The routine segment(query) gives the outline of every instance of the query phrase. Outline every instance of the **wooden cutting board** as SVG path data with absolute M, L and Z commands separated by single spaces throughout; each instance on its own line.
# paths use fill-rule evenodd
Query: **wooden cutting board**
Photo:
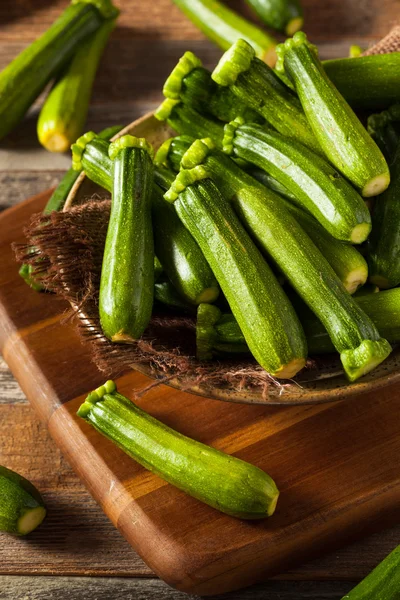
M 22 229 L 32 213 L 40 211 L 49 195 L 45 193 L 5 212 L 0 217 L 0 348 L 24 392 L 75 470 L 112 521 L 153 570 L 169 584 L 181 590 L 204 595 L 219 593 L 251 584 L 283 571 L 368 532 L 399 522 L 400 482 L 400 385 L 332 404 L 280 408 L 231 404 L 200 397 L 160 386 L 136 400 L 145 410 L 185 434 L 249 461 L 269 472 L 282 491 L 274 517 L 261 522 L 245 522 L 223 515 L 193 499 L 144 470 L 74 414 L 88 391 L 103 383 L 104 377 L 90 360 L 87 347 L 82 345 L 71 321 L 65 322 L 68 305 L 54 296 L 35 293 L 20 279 L 10 246 L 12 241 L 23 241 Z M 131 371 L 117 380 L 120 391 L 130 397 L 150 383 L 146 377 Z

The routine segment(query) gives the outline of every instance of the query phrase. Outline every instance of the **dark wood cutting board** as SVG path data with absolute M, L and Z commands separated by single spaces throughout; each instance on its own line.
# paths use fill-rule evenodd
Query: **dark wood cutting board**
M 400 384 L 345 401 L 315 406 L 271 407 L 231 404 L 204 398 L 161 386 L 139 398 L 138 403 L 156 417 L 185 434 L 249 461 L 269 472 L 280 488 L 281 495 L 275 516 L 262 522 L 245 522 L 223 515 L 193 499 L 144 470 L 74 414 L 88 391 L 103 383 L 104 377 L 90 360 L 87 347 L 82 345 L 71 321 L 64 322 L 68 306 L 54 296 L 35 293 L 20 279 L 10 246 L 11 241 L 23 241 L 22 230 L 31 214 L 40 211 L 48 197 L 46 192 L 0 215 L 0 349 L 26 395 L 75 470 L 112 521 L 154 571 L 168 583 L 182 590 L 199 594 L 215 594 L 251 584 L 283 571 L 368 532 L 399 522 L 400 482 Z M 120 391 L 131 397 L 150 382 L 145 376 L 131 372 L 117 380 Z

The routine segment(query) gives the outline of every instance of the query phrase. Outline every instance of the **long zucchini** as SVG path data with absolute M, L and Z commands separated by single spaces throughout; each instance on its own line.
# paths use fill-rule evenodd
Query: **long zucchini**
M 304 32 L 298 32 L 293 37 L 277 47 L 278 60 L 277 71 L 283 71 L 292 79 L 308 120 L 321 147 L 332 164 L 358 188 L 364 197 L 379 195 L 388 187 L 390 180 L 389 170 L 383 154 L 364 128 L 358 118 L 327 76 L 318 58 L 316 48 L 309 43 Z
M 112 441 L 128 455 L 144 467 L 191 496 L 229 515 L 244 519 L 257 519 L 271 516 L 275 510 L 279 494 L 276 484 L 268 474 L 251 464 L 187 437 L 170 428 L 145 412 L 118 392 L 114 381 L 107 381 L 104 385 L 91 392 L 76 413 L 103 435 Z
M 168 98 L 155 110 L 155 117 L 161 121 L 166 121 L 176 131 L 180 134 L 191 136 L 195 138 L 207 137 L 211 137 L 217 145 L 222 146 L 222 142 L 224 135 L 224 130 L 223 123 L 200 113 L 191 106 L 185 104 L 181 101 Z
M 37 132 L 40 143 L 48 150 L 52 152 L 66 152 L 81 134 L 86 120 L 92 88 L 98 65 L 106 44 L 115 25 L 116 19 L 109 19 L 100 25 L 99 29 L 81 45 L 65 70 L 57 80 L 45 101 L 41 110 L 37 125 Z
M 32 531 L 41 524 L 46 515 L 46 511 L 43 500 L 40 494 L 33 484 L 17 473 L 0 465 L 0 531 L 18 535 L 26 535 Z
M 105 245 L 101 275 L 99 299 L 99 310 L 101 326 L 105 335 L 114 342 L 129 343 L 140 337 L 150 321 L 152 311 L 154 290 L 154 253 L 151 217 L 151 204 L 153 188 L 153 180 L 152 147 L 143 139 L 127 135 L 120 138 L 109 146 L 109 154 L 113 162 L 113 186 L 111 210 Z
M 323 68 L 329 78 L 353 109 L 374 110 L 383 110 L 400 101 L 400 52 L 373 55 L 354 58 L 347 58 L 328 60 L 323 61 Z
M 204 360 L 223 353 L 249 353 L 243 334 L 234 316 L 229 313 L 223 313 L 213 305 L 202 304 L 198 307 L 196 328 L 198 357 Z M 400 288 L 375 293 L 371 293 L 356 297 L 356 302 L 374 323 L 381 335 L 391 343 L 400 343 Z M 305 331 L 310 355 L 317 355 L 335 352 L 335 348 L 326 329 L 321 322 L 304 303 L 296 302 L 295 306 Z
M 275 376 L 281 378 L 292 378 L 304 365 L 307 351 L 302 328 L 290 303 L 269 267 L 243 228 L 228 202 L 221 194 L 203 167 L 199 166 L 193 169 L 181 171 L 164 198 L 172 202 L 181 220 L 195 238 L 212 269 L 231 308 L 240 325 L 253 355 L 262 367 Z
M 254 49 L 244 40 L 240 39 L 223 55 L 212 74 L 212 79 L 222 86 L 229 86 L 239 99 L 245 102 L 260 114 L 281 134 L 299 141 L 316 152 L 322 152 L 319 144 L 310 127 L 299 100 L 293 93 L 266 64 L 255 57 Z
M 188 50 L 180 59 L 168 77 L 163 88 L 163 93 L 166 98 L 179 99 L 201 113 L 208 114 L 226 122 L 233 120 L 237 116 L 242 116 L 246 121 L 257 122 L 262 122 L 263 118 L 235 95 L 229 88 L 218 85 L 211 79 L 211 72 L 203 67 L 200 59 Z
M 350 380 L 354 380 L 368 372 L 385 359 L 390 352 L 390 346 L 386 340 L 379 339 L 379 334 L 370 319 L 363 312 L 348 293 L 330 265 L 298 223 L 297 218 L 291 215 L 280 198 L 252 180 L 231 160 L 210 151 L 210 142 L 206 143 L 197 140 L 182 158 L 181 166 L 190 168 L 201 163 L 216 182 L 225 197 L 230 199 L 239 217 L 257 241 L 259 246 L 268 253 L 297 292 L 325 325 L 337 350 L 340 354 L 345 371 Z M 367 352 L 363 354 L 363 348 L 368 348 Z
M 16 126 L 53 76 L 54 77 L 78 49 L 80 44 L 91 34 L 99 28 L 105 18 L 115 18 L 117 11 L 110 0 L 78 0 L 72 2 L 46 32 L 18 55 L 0 74 L 0 139 L 8 133 Z
M 348 594 L 343 597 L 342 600 L 398 600 L 400 587 L 400 544 L 359 584 Z
M 335 168 L 322 158 L 295 140 L 290 140 L 273 131 L 268 131 L 257 125 L 245 125 L 242 120 L 238 119 L 225 126 L 224 151 L 254 164 L 269 173 L 282 184 L 295 196 L 297 204 L 312 214 L 327 231 L 336 238 L 354 243 L 362 243 L 368 236 L 371 229 L 371 219 L 369 211 L 361 197 L 345 178 L 340 175 Z
M 246 39 L 254 48 L 258 57 L 267 63 L 273 66 L 276 60 L 275 48 L 276 42 L 274 38 L 258 27 L 251 23 L 229 8 L 217 0 L 174 0 L 174 2 L 184 13 L 204 34 L 221 48 L 226 51 L 238 38 Z
M 303 27 L 304 22 L 302 6 L 298 0 L 246 0 L 265 24 L 290 36 Z
M 383 289 L 394 287 L 400 284 L 400 170 L 400 143 L 390 166 L 392 178 L 391 186 L 376 200 L 373 213 L 373 229 L 368 244 L 369 281 Z

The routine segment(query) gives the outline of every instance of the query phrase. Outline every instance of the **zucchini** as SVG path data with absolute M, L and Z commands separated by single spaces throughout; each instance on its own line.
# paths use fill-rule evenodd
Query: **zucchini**
M 360 583 L 348 594 L 343 597 L 342 600 L 398 600 L 400 587 L 400 544 Z
M 118 10 L 112 5 L 111 0 L 74 0 L 64 11 L 45 33 L 19 54 L 0 74 L 0 139 L 8 133 L 19 123 L 29 108 L 48 83 L 74 54 L 85 39 L 100 27 L 104 19 L 115 18 Z
M 26 535 L 38 527 L 46 516 L 46 511 L 43 500 L 40 494 L 33 484 L 17 473 L 0 465 L 0 531 L 18 535 Z
M 76 170 L 71 167 L 65 174 L 49 199 L 43 211 L 43 214 L 49 214 L 54 211 L 61 211 L 63 208 L 70 192 L 81 171 Z M 19 270 L 19 274 L 31 288 L 37 291 L 43 291 L 43 286 L 35 278 L 32 265 L 22 264 Z M 101 139 L 109 139 L 118 133 L 122 128 L 121 124 L 107 128 L 98 134 Z
M 378 145 L 390 164 L 397 149 L 400 139 L 400 130 L 399 126 L 400 122 L 400 104 L 395 104 L 388 109 L 380 113 L 371 115 L 368 118 L 368 131 Z
M 81 134 L 86 120 L 92 88 L 98 65 L 106 44 L 115 25 L 116 19 L 107 19 L 92 36 L 80 46 L 69 64 L 57 80 L 42 106 L 37 125 L 37 133 L 39 141 L 46 149 L 52 152 L 66 152 Z
M 155 155 L 155 164 L 159 167 L 165 167 L 176 173 L 180 171 L 180 163 L 183 156 L 195 140 L 194 137 L 186 135 L 180 135 L 169 139 L 168 139 L 162 143 Z
M 154 300 L 171 309 L 178 310 L 178 311 L 191 314 L 195 312 L 196 308 L 184 300 L 178 293 L 172 284 L 167 278 L 160 281 L 156 281 L 154 288 Z
M 291 37 L 297 31 L 302 28 L 304 22 L 302 6 L 298 0 L 246 0 L 249 5 L 253 8 L 256 13 L 265 24 Z
M 345 178 L 340 175 L 335 168 L 322 158 L 295 140 L 290 140 L 273 131 L 268 131 L 257 125 L 244 125 L 242 119 L 238 119 L 225 126 L 224 151 L 249 162 L 266 171 L 287 188 L 295 197 L 298 205 L 313 215 L 326 230 L 335 238 L 354 243 L 362 243 L 369 235 L 371 228 L 371 219 L 369 211 L 361 197 Z
M 353 58 L 332 59 L 323 61 L 323 67 L 330 80 L 354 110 L 383 110 L 400 101 L 400 52 L 392 52 L 394 53 L 370 55 Z
M 281 378 L 291 378 L 305 365 L 306 349 L 305 340 L 301 326 L 290 303 L 269 267 L 243 228 L 227 200 L 222 196 L 204 168 L 199 165 L 193 169 L 180 171 L 175 181 L 164 197 L 173 203 L 182 222 L 195 238 L 212 269 L 231 308 L 240 325 L 253 355 L 262 367 L 272 375 Z
M 197 140 L 182 158 L 181 166 L 190 168 L 201 163 L 216 182 L 225 197 L 230 199 L 240 219 L 255 238 L 259 246 L 268 253 L 298 293 L 324 324 L 336 348 L 341 355 L 342 364 L 349 379 L 353 381 L 371 370 L 388 356 L 391 349 L 387 341 L 380 338 L 377 330 L 369 318 L 363 312 L 348 293 L 330 265 L 298 223 L 298 219 L 291 215 L 280 198 L 250 178 L 229 158 L 213 154 L 210 142 Z
M 376 200 L 373 213 L 373 229 L 368 244 L 369 281 L 381 288 L 385 289 L 395 287 L 400 284 L 400 205 L 399 201 L 400 187 L 400 143 L 391 165 L 392 182 L 388 189 Z
M 358 45 L 351 45 L 349 49 L 349 58 L 356 58 L 361 56 L 364 51 L 362 47 Z
M 223 50 L 227 50 L 239 38 L 245 38 L 254 48 L 258 57 L 267 63 L 273 66 L 276 60 L 275 47 L 276 41 L 273 37 L 226 6 L 217 0 L 174 0 L 174 2 L 184 13 L 206 36 Z
M 256 57 L 254 50 L 248 43 L 240 39 L 223 55 L 212 74 L 212 79 L 222 86 L 229 86 L 239 99 L 245 102 L 265 118 L 270 125 L 283 135 L 299 141 L 316 152 L 321 153 L 321 148 L 307 120 L 299 100 L 269 67 Z
M 196 331 L 198 357 L 205 360 L 215 355 L 238 353 L 249 353 L 243 334 L 234 316 L 229 313 L 216 312 L 216 306 L 203 304 L 198 307 Z M 400 288 L 375 293 L 371 293 L 355 297 L 357 304 L 368 316 L 374 323 L 382 336 L 392 343 L 400 343 Z M 317 355 L 335 352 L 335 348 L 326 329 L 320 321 L 298 297 L 293 301 L 305 331 L 310 355 Z
M 151 204 L 153 188 L 153 166 L 151 157 L 152 149 L 145 139 L 126 135 L 109 145 L 109 155 L 113 163 L 113 186 L 111 210 L 104 251 L 101 275 L 99 298 L 99 310 L 101 327 L 105 335 L 114 342 L 130 343 L 140 337 L 150 321 L 152 310 L 154 290 L 154 253 L 151 217 Z
M 373 293 L 377 293 L 380 291 L 378 287 L 374 284 L 366 283 L 356 291 L 353 295 L 354 297 L 359 298 L 357 297 L 368 295 Z
M 224 135 L 224 128 L 223 123 L 200 113 L 190 106 L 185 104 L 178 100 L 167 98 L 156 110 L 154 116 L 161 121 L 166 121 L 176 131 L 180 134 L 191 136 L 195 138 L 207 137 L 211 137 L 217 145 L 222 146 L 222 142 Z
M 278 71 L 283 71 L 292 79 L 308 120 L 321 147 L 332 164 L 359 189 L 363 196 L 370 197 L 381 193 L 389 186 L 390 178 L 388 166 L 382 153 L 343 97 L 328 78 L 318 58 L 316 48 L 309 43 L 304 32 L 298 32 L 293 37 L 277 47 L 278 60 L 276 67 Z
M 229 515 L 244 519 L 258 519 L 270 516 L 274 513 L 279 494 L 276 484 L 268 474 L 253 465 L 189 438 L 168 427 L 142 410 L 132 402 L 117 392 L 114 381 L 107 381 L 104 385 L 91 392 L 76 413 L 103 435 L 112 441 L 128 455 L 144 467 L 193 497 Z
M 168 77 L 163 88 L 163 93 L 166 98 L 179 99 L 201 113 L 208 114 L 228 123 L 237 116 L 241 116 L 247 121 L 262 122 L 263 118 L 255 111 L 242 101 L 227 87 L 220 86 L 212 80 L 210 71 L 202 67 L 201 59 L 188 50 L 181 58 Z
M 292 202 L 296 202 L 296 198 L 286 187 L 273 177 L 266 172 L 261 169 L 255 168 L 251 168 L 247 170 L 251 176 L 262 184 L 269 189 L 278 194 L 284 198 Z

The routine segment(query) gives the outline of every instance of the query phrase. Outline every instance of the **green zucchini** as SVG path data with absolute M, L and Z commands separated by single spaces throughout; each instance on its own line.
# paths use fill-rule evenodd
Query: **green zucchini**
M 196 309 L 194 305 L 187 302 L 180 296 L 172 284 L 168 279 L 165 278 L 160 281 L 156 281 L 154 288 L 154 300 L 171 309 L 190 314 L 194 313 Z
M 400 122 L 400 104 L 395 104 L 388 109 L 380 113 L 371 115 L 368 118 L 368 131 L 378 145 L 385 156 L 389 164 L 390 164 L 397 149 L 400 139 L 400 130 L 399 126 Z
M 173 202 L 176 210 L 182 222 L 195 238 L 212 269 L 230 306 L 238 321 L 253 355 L 262 367 L 272 375 L 281 378 L 291 378 L 304 366 L 307 349 L 301 326 L 290 303 L 269 267 L 243 228 L 228 202 L 209 178 L 206 170 L 199 165 L 193 169 L 181 171 L 165 197 L 169 201 Z
M 106 140 L 102 139 L 93 132 L 89 131 L 84 134 L 71 146 L 72 154 L 72 168 L 80 172 L 84 171 L 87 177 L 92 181 L 107 191 L 111 192 L 113 187 L 113 163 L 108 154 L 110 143 Z
M 337 239 L 354 243 L 362 243 L 369 235 L 371 228 L 371 219 L 369 211 L 361 197 L 345 178 L 340 175 L 335 168 L 322 158 L 295 140 L 289 140 L 277 132 L 268 131 L 257 125 L 245 125 L 242 120 L 238 119 L 225 126 L 224 151 L 249 162 L 266 171 L 281 183 L 295 196 L 297 204 L 313 215 L 326 230 Z
M 118 10 L 112 5 L 111 0 L 95 0 L 91 2 L 79 0 L 71 3 L 45 33 L 19 54 L 0 74 L 0 139 L 8 133 L 19 123 L 29 108 L 48 83 L 71 58 L 85 39 L 100 27 L 104 19 L 115 18 Z
M 299 0 L 246 0 L 263 22 L 272 28 L 282 32 L 291 37 L 297 31 L 302 28 L 304 21 L 302 8 Z
M 43 211 L 43 214 L 49 214 L 54 211 L 61 211 L 63 208 L 70 192 L 80 174 L 81 170 L 76 170 L 71 167 L 65 174 L 49 199 Z M 31 288 L 37 291 L 43 291 L 43 286 L 35 278 L 32 265 L 24 264 L 19 268 L 19 274 Z M 99 137 L 107 140 L 114 136 L 123 128 L 120 124 L 115 126 L 110 126 L 99 133 Z
M 376 200 L 373 213 L 373 229 L 368 244 L 369 281 L 383 289 L 394 287 L 400 284 L 400 204 L 399 200 L 400 190 L 400 143 L 390 166 L 392 177 L 392 182 L 388 189 Z
M 276 67 L 278 71 L 283 71 L 292 79 L 308 120 L 321 147 L 332 164 L 359 189 L 363 196 L 368 197 L 380 194 L 388 187 L 390 180 L 389 168 L 382 153 L 343 97 L 328 78 L 318 58 L 316 48 L 309 43 L 304 32 L 298 32 L 293 37 L 277 47 L 278 61 Z
M 380 291 L 378 287 L 379 286 L 373 285 L 375 284 L 366 283 L 356 291 L 353 295 L 356 298 L 374 293 L 378 293 Z
M 239 99 L 245 102 L 265 118 L 267 122 L 283 135 L 299 141 L 316 152 L 321 153 L 321 149 L 304 113 L 299 100 L 293 93 L 279 78 L 271 68 L 255 57 L 254 49 L 246 42 L 240 39 L 223 55 L 212 74 L 212 79 L 222 86 L 229 86 Z
M 246 121 L 257 122 L 262 122 L 263 118 L 255 111 L 242 101 L 227 87 L 220 86 L 211 79 L 211 72 L 204 68 L 199 58 L 191 52 L 185 52 L 166 80 L 163 89 L 163 93 L 166 98 L 179 99 L 201 113 L 208 114 L 226 122 L 233 120 L 237 116 L 242 116 Z
M 292 202 L 296 202 L 296 198 L 286 187 L 273 177 L 265 171 L 261 169 L 255 168 L 251 168 L 247 170 L 251 176 L 262 184 L 269 189 L 275 192 L 284 198 Z
M 46 516 L 46 511 L 43 500 L 40 494 L 33 484 L 17 473 L 0 465 L 0 531 L 18 535 L 26 535 L 38 527 Z
M 163 142 L 156 153 L 155 158 L 155 165 L 165 167 L 176 173 L 180 171 L 180 163 L 183 156 L 195 140 L 194 137 L 186 135 L 181 135 L 171 138 L 170 138 Z
M 243 334 L 234 316 L 229 313 L 217 313 L 216 306 L 203 304 L 198 307 L 196 331 L 198 358 L 205 360 L 209 359 L 216 355 L 226 354 L 249 353 Z M 392 343 L 400 343 L 400 288 L 375 293 L 371 293 L 355 297 L 357 303 L 374 323 L 383 337 Z M 335 352 L 335 348 L 326 329 L 321 322 L 303 302 L 296 298 L 294 304 L 305 331 L 310 355 L 317 355 Z
M 386 340 L 380 339 L 379 334 L 372 322 L 363 312 L 348 293 L 332 268 L 313 242 L 300 226 L 297 218 L 291 215 L 280 198 L 253 180 L 246 174 L 229 158 L 213 154 L 210 142 L 197 140 L 182 158 L 181 166 L 190 168 L 201 163 L 214 180 L 225 197 L 230 199 L 238 216 L 256 240 L 258 244 L 274 261 L 293 287 L 324 324 L 329 333 L 334 344 L 340 354 L 345 371 L 349 379 L 353 381 L 371 370 L 386 358 L 390 352 L 390 346 Z
M 109 145 L 109 155 L 113 163 L 113 186 L 111 210 L 105 245 L 101 275 L 99 299 L 99 310 L 101 327 L 105 335 L 114 342 L 130 343 L 140 337 L 150 321 L 152 311 L 154 291 L 154 253 L 151 217 L 151 205 L 153 189 L 153 166 L 151 157 L 152 149 L 145 139 L 126 135 Z
M 244 519 L 258 519 L 270 516 L 274 513 L 279 494 L 276 484 L 268 474 L 253 465 L 189 438 L 168 427 L 142 410 L 132 402 L 117 392 L 114 381 L 107 381 L 104 385 L 89 394 L 77 413 L 103 435 L 112 441 L 128 455 L 144 467 L 193 497 L 229 515 Z
M 323 61 L 323 67 L 330 80 L 354 110 L 383 110 L 400 101 L 400 52 L 393 53 L 362 56 L 355 58 L 347 58 L 327 60 Z
M 258 57 L 267 63 L 273 66 L 276 60 L 275 47 L 276 41 L 273 37 L 226 6 L 217 0 L 174 0 L 174 2 L 184 13 L 204 34 L 221 48 L 226 51 L 238 38 L 246 39 L 254 48 Z
M 400 587 L 400 544 L 359 584 L 348 594 L 343 597 L 342 600 L 398 600 Z
M 195 138 L 207 137 L 211 137 L 217 145 L 222 146 L 222 142 L 224 135 L 224 127 L 222 122 L 211 118 L 200 113 L 190 106 L 185 104 L 178 100 L 168 98 L 155 110 L 155 117 L 161 121 L 166 121 L 176 131 L 180 134 L 191 136 Z
M 80 46 L 69 64 L 57 80 L 42 106 L 37 125 L 37 133 L 40 143 L 48 150 L 52 152 L 66 152 L 81 134 L 86 120 L 92 88 L 98 65 L 106 44 L 115 25 L 116 19 L 110 19 L 102 23 L 96 32 Z

